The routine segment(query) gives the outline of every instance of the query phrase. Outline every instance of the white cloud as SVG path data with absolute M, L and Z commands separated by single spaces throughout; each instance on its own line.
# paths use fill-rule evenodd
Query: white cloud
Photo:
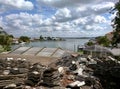
M 97 13 L 97 14 L 106 13 L 104 12 L 109 12 L 109 11 L 113 6 L 114 8 L 114 3 L 112 2 L 104 2 L 94 5 L 91 7 L 93 11 Z
M 77 13 L 78 12 L 85 11 L 87 10 L 87 8 L 83 6 L 81 7 L 76 8 Z
M 93 27 L 89 25 L 86 25 L 85 29 L 86 27 L 86 30 L 91 30 Z
M 99 30 L 104 30 L 104 26 L 98 26 L 101 24 L 104 22 L 105 25 L 106 20 L 103 16 L 90 16 L 82 18 L 83 17 L 74 20 L 68 21 L 70 20 L 65 20 L 65 22 L 61 22 L 55 19 L 53 19 L 53 17 L 45 19 L 44 20 L 44 16 L 37 14 L 32 15 L 32 14 L 25 13 L 21 13 L 19 14 L 13 14 L 5 16 L 4 19 L 6 23 L 7 29 L 8 32 L 12 34 L 13 33 L 17 36 L 28 34 L 30 35 L 28 36 L 39 36 L 40 34 L 44 34 L 44 35 L 48 34 L 54 36 L 58 36 L 55 34 L 59 34 L 59 36 L 67 36 L 71 34 L 71 36 L 79 36 L 79 34 L 80 34 L 86 30 L 86 31 L 90 31 L 92 32 L 93 31 L 97 30 L 101 31 Z M 61 19 L 63 20 L 67 18 L 65 15 L 61 15 L 62 18 Z M 88 32 L 83 34 L 85 36 L 90 35 L 90 33 L 90 32 L 89 33 L 89 34 L 87 34 Z M 95 32 L 94 36 L 96 34 Z M 10 31 L 13 30 L 12 32 Z M 35 34 L 37 35 L 32 35 Z M 95 19 L 93 18 L 95 17 Z M 100 24 L 98 24 L 99 22 Z M 65 35 L 66 33 L 67 35 Z
M 18 33 L 21 35 L 27 31 L 27 32 L 29 35 L 32 31 L 32 35 L 34 31 L 38 31 L 38 30 L 41 26 L 43 23 L 43 16 L 38 14 L 34 14 L 34 15 L 26 13 L 21 13 L 19 14 L 11 14 L 4 17 L 5 23 L 6 21 L 6 26 L 8 27 L 7 30 L 8 32 L 12 32 L 9 30 L 17 31 L 15 32 L 20 31 L 22 31 Z
M 93 3 L 97 3 L 103 0 L 36 0 L 41 4 L 43 4 L 55 7 L 60 8 L 69 7 L 73 6 L 72 7 L 76 6 L 74 7 L 82 5 L 83 6 L 85 4 Z
M 69 21 L 77 19 L 86 17 L 94 15 L 95 16 L 96 15 L 100 15 L 105 13 L 109 13 L 108 9 L 109 10 L 113 5 L 114 7 L 114 3 L 112 2 L 101 2 L 103 3 L 98 3 L 94 5 L 93 3 L 88 4 L 83 6 L 78 6 L 72 7 L 72 5 L 68 7 L 67 6 L 64 8 L 62 8 L 58 9 L 53 17 L 55 21 L 62 22 Z M 55 2 L 53 1 L 49 0 L 51 1 L 49 2 Z M 102 18 L 104 18 L 103 16 Z M 57 1 L 56 2 L 57 4 Z M 82 4 L 82 1 L 81 2 Z
M 95 22 L 98 23 L 106 23 L 107 22 L 105 17 L 97 15 L 94 19 Z
M 0 23 L 1 27 L 0 25 L 1 28 L 3 23 L 3 18 L 1 16 L 0 18 Z
M 21 13 L 19 14 L 12 14 L 8 15 L 5 17 L 6 21 L 7 21 L 12 24 L 14 25 L 14 23 L 19 23 L 21 25 L 29 25 L 27 26 L 32 25 L 34 25 L 32 26 L 42 24 L 42 16 L 37 14 L 32 15 L 32 14 L 25 13 Z
M 0 12 L 1 13 L 8 10 L 15 9 L 28 10 L 32 10 L 34 6 L 32 2 L 24 0 L 0 0 L 0 10 L 3 12 Z
M 106 17 L 105 13 L 109 13 L 109 11 L 108 10 L 114 5 L 112 1 L 113 0 L 104 0 L 106 1 L 100 0 L 36 0 L 38 1 L 40 6 L 45 6 L 45 9 L 47 9 L 47 7 L 52 6 L 48 9 L 53 8 L 55 8 L 56 12 L 53 12 L 51 17 L 51 12 L 44 11 L 46 12 L 44 12 L 31 14 L 26 12 L 27 13 L 22 12 L 18 14 L 11 14 L 1 17 L 0 24 L 2 24 L 6 26 L 6 30 L 11 33 L 15 34 L 17 36 L 23 35 L 38 36 L 42 35 L 63 36 L 96 36 L 100 34 L 102 35 L 103 34 L 106 32 L 111 31 L 110 29 L 111 29 L 109 24 L 110 22 L 110 18 L 106 18 Z M 0 0 L 0 2 L 2 9 L 0 7 L 0 10 L 8 10 L 9 8 L 12 9 L 16 8 L 17 9 L 25 9 L 30 10 L 33 8 L 33 4 L 29 1 L 23 0 L 8 0 L 2 1 Z M 10 2 L 8 4 L 8 1 L 12 1 Z
M 55 15 L 59 17 L 64 17 L 68 18 L 71 17 L 71 13 L 69 9 L 65 8 L 61 9 L 59 9 L 56 13 Z
M 86 16 L 87 17 L 82 17 L 77 19 L 73 21 L 76 25 L 84 25 L 88 23 L 92 18 L 92 15 L 90 19 L 88 15 L 88 17 Z
M 71 15 L 71 11 L 69 9 L 65 8 L 61 9 L 60 9 L 56 12 L 54 17 L 57 18 L 55 20 L 59 22 L 60 21 L 65 21 L 69 20 L 72 16 Z

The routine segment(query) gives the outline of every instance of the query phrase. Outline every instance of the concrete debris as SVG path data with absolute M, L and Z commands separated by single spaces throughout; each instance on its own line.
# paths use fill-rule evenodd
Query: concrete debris
M 4 89 L 16 88 L 16 84 L 10 84 L 6 86 L 5 85 Z
M 78 68 L 77 72 L 75 73 L 79 73 L 77 74 L 82 76 L 83 74 L 83 68 Z
M 59 86 L 60 85 L 59 80 L 60 82 L 60 75 L 57 69 L 49 68 L 47 69 L 43 72 L 43 76 L 42 81 L 43 79 L 42 85 L 45 85 L 50 87 L 55 86 Z
M 60 74 L 64 74 L 65 72 L 65 71 L 64 67 L 58 67 L 58 71 Z
M 39 63 L 32 64 L 25 59 L 18 58 L 16 59 L 11 58 L 1 59 L 0 62 L 0 89 L 120 89 L 120 65 L 119 61 L 113 60 L 114 59 L 110 57 L 106 58 L 92 58 L 92 56 L 88 56 L 88 57 L 81 56 L 75 57 L 71 55 L 66 55 L 68 56 L 65 56 L 54 63 L 54 67 L 51 65 L 46 66 Z
M 85 81 L 79 82 L 81 81 L 76 81 L 74 82 L 69 84 L 68 86 L 73 87 L 77 87 L 84 86 L 85 85 Z
M 31 86 L 39 85 L 39 82 L 40 84 L 42 80 L 41 80 L 43 75 L 42 75 L 44 70 L 47 68 L 39 63 L 34 63 L 36 64 L 31 65 L 27 74 L 27 79 L 25 80 L 25 84 Z
M 10 72 L 10 70 L 4 70 L 3 73 L 3 75 L 8 75 Z

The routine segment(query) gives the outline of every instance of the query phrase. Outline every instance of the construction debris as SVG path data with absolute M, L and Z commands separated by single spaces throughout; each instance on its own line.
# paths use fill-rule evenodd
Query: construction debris
M 114 60 L 110 60 L 112 59 L 111 57 L 105 58 L 93 58 L 90 56 L 85 57 L 81 56 L 75 57 L 71 55 L 67 56 L 65 56 L 54 63 L 54 66 L 50 65 L 46 66 L 39 63 L 32 64 L 25 59 L 18 58 L 16 59 L 11 58 L 1 59 L 0 62 L 0 89 L 120 89 L 120 65 L 119 61 Z

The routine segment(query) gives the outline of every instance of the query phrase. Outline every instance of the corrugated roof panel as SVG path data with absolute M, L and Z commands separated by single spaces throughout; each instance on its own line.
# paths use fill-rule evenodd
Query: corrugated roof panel
M 26 55 L 35 56 L 48 57 L 61 57 L 66 53 L 68 52 L 64 50 L 63 50 L 60 48 L 46 48 L 32 47 L 20 47 L 10 53 L 8 54 L 17 54 L 22 55 L 20 54 L 24 55 L 28 56 Z
M 30 48 L 27 52 L 26 50 L 25 54 L 24 52 L 23 55 L 36 55 L 36 53 L 37 53 L 43 49 L 44 48 L 35 47 Z
M 10 53 L 13 54 L 21 54 L 28 50 L 30 47 L 19 47 L 19 48 L 15 50 L 12 52 Z
M 55 52 L 57 48 L 44 48 L 42 51 L 37 54 L 37 56 L 44 56 L 49 57 Z
M 61 49 L 59 49 L 51 56 L 54 57 L 62 57 L 63 54 L 64 56 L 65 51 Z

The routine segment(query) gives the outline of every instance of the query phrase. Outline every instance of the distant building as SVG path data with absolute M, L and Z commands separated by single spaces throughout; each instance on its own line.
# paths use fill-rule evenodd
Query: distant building
M 15 44 L 19 44 L 19 40 L 18 42 L 19 39 L 17 38 L 13 38 L 13 42 L 11 43 Z

